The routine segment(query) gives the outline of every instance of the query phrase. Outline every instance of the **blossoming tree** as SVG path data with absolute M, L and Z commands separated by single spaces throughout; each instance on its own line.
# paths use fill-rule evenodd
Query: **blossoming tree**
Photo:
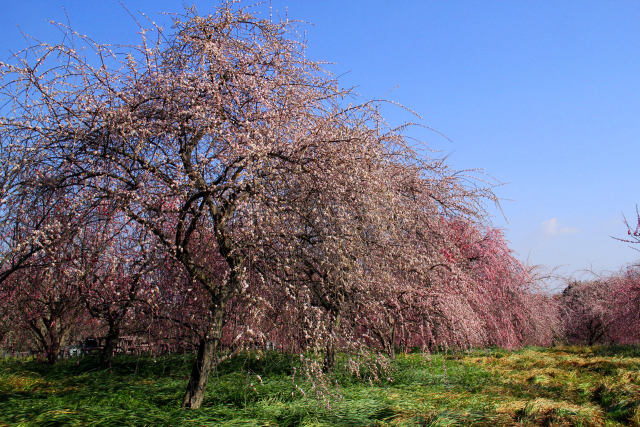
M 62 188 L 99 204 L 107 201 L 155 238 L 156 245 L 181 265 L 188 281 L 207 293 L 207 313 L 198 352 L 182 405 L 194 409 L 201 405 L 211 369 L 219 362 L 219 352 L 229 318 L 257 319 L 263 325 L 270 301 L 282 301 L 301 321 L 297 335 L 305 344 L 325 348 L 325 367 L 330 370 L 336 345 L 355 345 L 367 316 L 366 311 L 398 289 L 392 279 L 413 272 L 426 284 L 440 282 L 443 296 L 448 285 L 445 246 L 455 249 L 435 227 L 442 217 L 480 218 L 482 209 L 480 198 L 493 195 L 487 189 L 464 184 L 465 178 L 450 170 L 440 161 L 419 158 L 408 146 L 402 130 L 387 127 L 375 103 L 348 104 L 351 95 L 305 56 L 304 46 L 294 38 L 291 23 L 260 19 L 227 1 L 212 15 L 202 16 L 191 10 L 174 20 L 173 32 L 143 30 L 142 45 L 116 50 L 64 29 L 69 37 L 61 44 L 38 43 L 12 64 L 2 64 L 3 90 L 13 109 L 1 119 L 0 138 L 18 146 L 27 144 L 36 151 L 39 186 Z M 233 309 L 245 312 L 234 318 Z

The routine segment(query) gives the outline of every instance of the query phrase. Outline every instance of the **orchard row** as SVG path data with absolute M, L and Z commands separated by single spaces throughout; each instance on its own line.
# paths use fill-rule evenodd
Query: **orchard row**
M 141 44 L 127 47 L 99 44 L 61 25 L 65 38 L 61 44 L 37 43 L 16 55 L 12 64 L 0 64 L 2 103 L 0 107 L 0 222 L 2 242 L 0 255 L 1 337 L 3 349 L 40 351 L 52 364 L 65 345 L 93 336 L 105 337 L 101 358 L 105 364 L 124 342 L 155 351 L 197 349 L 197 356 L 182 406 L 199 408 L 211 369 L 236 350 L 253 346 L 271 346 L 293 352 L 321 351 L 324 371 L 333 369 L 336 351 L 357 352 L 366 348 L 392 356 L 396 350 L 536 345 L 549 345 L 566 337 L 577 340 L 636 340 L 616 325 L 632 325 L 622 312 L 610 315 L 606 308 L 625 296 L 637 303 L 637 275 L 630 271 L 625 291 L 601 294 L 596 284 L 575 284 L 559 298 L 540 292 L 530 271 L 513 257 L 500 231 L 486 225 L 484 206 L 496 197 L 476 174 L 451 170 L 444 161 L 420 151 L 401 128 L 388 127 L 377 102 L 362 102 L 307 57 L 291 23 L 260 19 L 232 2 L 222 4 L 212 16 L 201 16 L 191 9 L 176 18 L 171 32 L 155 27 L 142 30 Z M 607 332 L 591 332 L 591 315 Z M 636 323 L 638 310 L 624 306 Z

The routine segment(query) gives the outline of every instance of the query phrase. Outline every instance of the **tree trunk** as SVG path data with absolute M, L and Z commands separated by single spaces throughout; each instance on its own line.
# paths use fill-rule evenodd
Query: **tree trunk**
M 340 325 L 341 317 L 339 313 L 334 316 L 334 321 L 330 324 L 331 326 L 325 350 L 323 365 L 323 372 L 327 373 L 332 370 L 335 365 L 335 352 L 336 354 L 334 332 Z
M 390 341 L 388 350 L 388 354 L 389 358 L 394 359 L 395 359 L 395 351 L 396 331 L 396 324 L 395 320 L 392 324 L 392 328 Z
M 332 370 L 335 365 L 335 346 L 333 337 L 330 337 L 326 345 L 323 364 L 323 372 L 327 373 Z
M 59 343 L 55 340 L 51 341 L 47 347 L 46 352 L 46 356 L 48 364 L 54 365 L 57 360 L 60 349 Z
M 116 322 L 109 322 L 109 329 L 106 336 L 105 340 L 105 344 L 101 351 L 100 356 L 100 365 L 104 367 L 110 366 L 113 358 L 113 355 L 118 344 L 120 331 L 119 326 Z
M 47 362 L 52 365 L 57 361 L 61 346 L 60 339 L 56 326 L 55 322 L 51 322 L 48 326 L 48 332 L 47 330 L 48 339 L 48 343 L 45 344 Z
M 201 406 L 204 399 L 207 384 L 210 372 L 217 364 L 217 355 L 220 345 L 220 339 L 222 334 L 224 306 L 218 306 L 213 309 L 213 316 L 208 328 L 206 335 L 201 339 L 199 346 L 196 360 L 193 366 L 190 378 L 183 401 L 182 408 L 197 409 Z

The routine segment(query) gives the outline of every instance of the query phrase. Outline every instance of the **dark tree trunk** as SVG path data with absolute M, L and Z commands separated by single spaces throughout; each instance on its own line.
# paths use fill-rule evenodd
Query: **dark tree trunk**
M 213 309 L 213 316 L 206 334 L 201 340 L 199 346 L 196 360 L 192 369 L 191 375 L 183 401 L 182 408 L 198 409 L 203 402 L 210 372 L 217 366 L 218 354 L 222 332 L 224 307 L 219 305 Z
M 335 365 L 335 346 L 333 337 L 330 337 L 326 345 L 325 350 L 323 365 L 323 372 L 327 373 L 331 371 Z
M 230 269 L 229 279 L 224 288 L 215 290 L 218 286 L 207 277 L 207 270 L 196 264 L 189 254 L 187 247 L 189 237 L 195 228 L 198 218 L 196 214 L 188 229 L 184 230 L 184 216 L 181 217 L 176 234 L 177 258 L 184 264 L 192 278 L 195 278 L 211 292 L 212 302 L 210 309 L 211 319 L 204 336 L 200 342 L 197 355 L 182 404 L 182 408 L 199 409 L 204 399 L 208 380 L 211 370 L 217 368 L 224 318 L 225 304 L 242 288 L 242 258 L 233 253 L 234 244 L 232 239 L 225 235 L 224 228 L 225 223 L 233 213 L 234 208 L 233 204 L 227 206 L 222 210 L 216 206 L 211 196 L 207 196 L 205 200 L 209 209 L 210 216 L 216 226 L 215 235 L 219 248 L 220 255 L 225 259 Z M 188 152 L 184 151 L 181 155 L 185 168 L 190 175 L 190 179 L 204 182 L 204 179 L 193 170 Z M 189 150 L 193 151 L 194 144 Z
M 110 366 L 113 358 L 113 355 L 118 344 L 120 332 L 120 329 L 118 323 L 114 321 L 109 321 L 109 329 L 106 336 L 104 346 L 101 351 L 100 356 L 100 364 L 104 367 Z
M 395 352 L 396 330 L 396 325 L 394 322 L 386 331 L 383 325 L 379 328 L 372 328 L 370 332 L 372 334 L 376 337 L 381 347 L 381 350 L 385 352 L 391 359 L 395 359 Z
M 388 355 L 390 359 L 395 359 L 395 352 L 396 332 L 396 322 L 392 323 L 391 331 L 391 335 L 389 344 L 389 348 L 387 350 Z
M 65 340 L 66 339 L 67 331 L 64 327 L 59 330 L 56 330 L 56 324 L 49 324 L 47 333 L 48 339 L 42 344 L 45 349 L 47 362 L 52 365 L 57 361 L 60 351 Z
M 50 343 L 47 347 L 46 352 L 47 363 L 53 365 L 57 361 L 59 352 L 60 352 L 60 346 L 56 339 Z
M 323 372 L 328 373 L 334 368 L 335 364 L 336 349 L 334 331 L 339 328 L 341 319 L 340 314 L 336 314 L 333 321 L 330 325 L 331 327 L 325 349 L 325 352 L 323 364 Z

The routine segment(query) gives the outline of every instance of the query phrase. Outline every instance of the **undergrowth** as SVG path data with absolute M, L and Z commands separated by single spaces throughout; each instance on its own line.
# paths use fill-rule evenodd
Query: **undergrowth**
M 179 409 L 193 359 L 191 355 L 170 355 L 156 358 L 131 356 L 116 356 L 110 369 L 101 369 L 94 358 L 64 360 L 52 367 L 33 360 L 6 360 L 0 362 L 0 425 L 50 426 L 57 425 L 82 425 L 115 426 L 125 425 L 172 426 L 176 425 L 223 426 L 428 425 L 640 425 L 640 349 L 630 347 L 557 347 L 552 349 L 530 348 L 513 352 L 497 349 L 477 350 L 469 353 L 399 354 L 381 376 L 375 361 L 359 364 L 365 368 L 358 371 L 350 370 L 347 355 L 339 356 L 336 371 L 324 379 L 328 391 L 320 399 L 312 392 L 314 385 L 304 375 L 305 365 L 297 355 L 256 351 L 239 355 L 222 363 L 212 375 L 203 408 L 191 411 Z

